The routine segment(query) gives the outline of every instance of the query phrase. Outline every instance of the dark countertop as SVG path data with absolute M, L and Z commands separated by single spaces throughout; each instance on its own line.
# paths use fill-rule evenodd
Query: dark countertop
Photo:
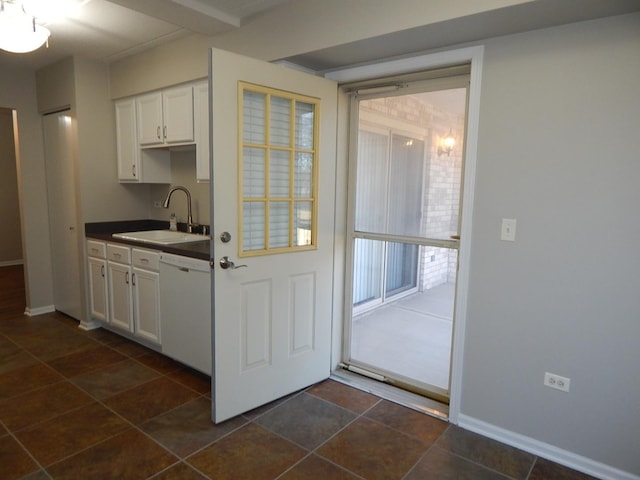
M 131 245 L 204 260 L 209 260 L 210 256 L 210 240 L 168 245 L 161 245 L 112 238 L 112 233 L 118 233 L 149 230 L 154 230 L 169 229 L 169 222 L 156 220 L 134 220 L 132 221 L 98 222 L 85 224 L 85 237 L 93 239 Z M 178 229 L 182 231 L 186 231 L 186 224 L 178 223 Z

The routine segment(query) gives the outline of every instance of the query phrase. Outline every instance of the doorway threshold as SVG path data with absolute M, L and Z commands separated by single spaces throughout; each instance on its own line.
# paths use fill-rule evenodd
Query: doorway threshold
M 445 404 L 401 389 L 349 371 L 345 369 L 338 368 L 331 373 L 330 378 L 336 381 L 377 396 L 387 400 L 440 419 L 448 422 L 449 414 L 449 406 Z

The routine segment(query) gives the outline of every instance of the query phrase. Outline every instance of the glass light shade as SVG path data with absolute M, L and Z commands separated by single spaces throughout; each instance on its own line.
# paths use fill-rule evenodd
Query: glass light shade
M 450 134 L 444 139 L 443 144 L 445 150 L 451 151 L 455 145 L 455 138 Z
M 10 52 L 17 53 L 23 53 L 30 52 L 39 48 L 47 41 L 50 35 L 50 31 L 46 28 L 34 23 L 34 18 L 22 12 L 22 7 L 18 4 L 3 2 L 3 9 L 0 13 L 0 49 Z

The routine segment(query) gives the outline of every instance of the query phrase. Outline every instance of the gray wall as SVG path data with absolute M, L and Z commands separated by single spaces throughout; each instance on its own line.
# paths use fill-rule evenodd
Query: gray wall
M 483 74 L 472 252 L 461 413 L 493 425 L 640 475 L 638 436 L 640 429 L 640 296 L 637 289 L 640 284 L 640 186 L 640 93 L 640 15 L 636 14 L 534 32 L 487 41 Z M 545 371 L 572 378 L 569 394 L 542 386 Z M 499 241 L 502 217 L 517 218 L 517 239 L 515 243 Z
M 13 110 L 0 107 L 0 172 L 3 172 L 0 176 L 0 222 L 2 226 L 2 235 L 0 235 L 0 266 L 22 263 L 22 245 L 20 229 L 20 220 L 18 196 L 18 183 L 15 152 L 16 148 L 13 136 Z

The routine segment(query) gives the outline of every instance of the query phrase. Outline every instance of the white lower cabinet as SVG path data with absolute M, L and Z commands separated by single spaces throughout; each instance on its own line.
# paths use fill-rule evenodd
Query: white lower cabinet
M 160 292 L 159 253 L 135 248 L 132 249 L 133 257 L 132 287 L 134 308 L 134 319 L 135 335 L 157 344 L 161 345 L 160 330 Z
M 159 251 L 134 248 L 124 245 L 88 240 L 87 245 L 89 278 L 90 308 L 92 318 L 107 323 L 115 328 L 132 334 L 146 341 L 159 345 L 161 344 L 160 328 L 160 296 Z
M 133 302 L 131 285 L 132 279 L 131 256 L 131 250 L 128 246 L 111 244 L 107 244 L 109 300 L 109 315 L 108 322 L 114 327 L 133 333 L 134 329 L 133 320 Z
M 108 322 L 108 294 L 107 275 L 106 244 L 103 242 L 99 242 L 92 240 L 87 240 L 89 287 L 89 306 L 91 318 L 104 322 Z

